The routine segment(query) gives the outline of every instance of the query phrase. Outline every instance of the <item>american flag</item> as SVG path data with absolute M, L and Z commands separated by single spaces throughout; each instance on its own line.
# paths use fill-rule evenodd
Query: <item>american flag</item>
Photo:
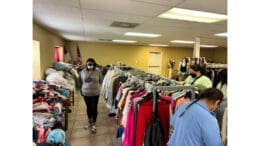
M 77 45 L 77 57 L 81 59 L 80 49 L 79 48 L 78 43 Z
M 64 47 L 64 61 L 66 62 L 70 62 L 71 60 L 71 56 L 69 52 L 67 50 L 65 46 Z
M 82 62 L 80 50 L 78 44 L 77 45 L 77 58 L 75 62 L 75 64 L 80 65 L 82 64 Z

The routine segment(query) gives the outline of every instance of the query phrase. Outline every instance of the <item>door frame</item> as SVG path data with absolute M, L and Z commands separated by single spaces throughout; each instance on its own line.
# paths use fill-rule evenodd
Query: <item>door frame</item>
M 163 55 L 162 57 L 162 51 L 149 51 L 148 54 L 148 73 L 149 71 L 150 65 L 150 61 L 151 57 L 150 59 L 150 53 L 160 54 L 160 64 L 159 62 L 160 65 L 159 70 L 159 74 L 161 77 L 162 69 L 162 61 L 163 57 L 162 59 Z

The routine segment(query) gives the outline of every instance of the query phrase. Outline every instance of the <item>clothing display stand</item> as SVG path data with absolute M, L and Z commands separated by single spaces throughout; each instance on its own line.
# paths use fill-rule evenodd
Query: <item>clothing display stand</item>
M 190 85 L 191 86 L 182 85 L 178 85 L 176 86 L 160 86 L 154 87 L 153 92 L 160 91 L 164 92 L 165 91 L 183 90 L 187 90 L 191 91 L 191 99 L 195 99 L 196 95 L 196 91 L 198 91 L 198 88 L 194 86 Z

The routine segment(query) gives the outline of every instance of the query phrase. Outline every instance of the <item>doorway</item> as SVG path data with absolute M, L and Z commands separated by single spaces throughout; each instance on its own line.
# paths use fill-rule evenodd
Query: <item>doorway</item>
M 33 40 L 32 55 L 32 59 L 33 63 L 32 66 L 33 70 L 32 68 L 33 72 L 33 80 L 40 80 L 41 78 L 41 73 L 40 58 L 40 42 L 38 41 Z
M 162 57 L 162 53 L 160 52 L 149 52 L 149 56 L 148 67 L 148 72 L 152 74 L 161 75 L 161 69 Z

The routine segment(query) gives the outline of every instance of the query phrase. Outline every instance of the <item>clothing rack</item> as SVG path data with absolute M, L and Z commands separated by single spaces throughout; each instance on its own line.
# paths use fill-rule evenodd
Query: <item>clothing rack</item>
M 208 63 L 206 67 L 209 69 L 223 69 L 227 68 L 227 64 L 213 63 Z
M 166 78 L 165 77 L 161 77 L 161 78 L 166 80 L 170 82 L 175 85 L 181 85 L 181 83 L 175 80 Z
M 153 91 L 159 91 L 157 90 L 161 91 L 165 91 L 180 90 L 188 90 L 192 91 L 192 94 L 191 98 L 194 99 L 195 97 L 195 91 L 198 91 L 198 88 L 194 86 L 190 85 L 192 86 L 180 85 L 176 85 L 178 86 L 160 86 L 154 87 Z
M 153 83 L 150 82 L 152 81 L 146 81 L 142 79 L 138 78 L 129 71 L 122 71 L 120 68 L 120 66 L 116 66 L 115 64 L 114 69 L 115 71 L 120 74 L 124 74 L 124 75 L 129 77 L 130 75 L 131 77 L 134 81 L 135 81 L 140 84 L 144 84 L 145 88 L 146 86 L 149 91 L 151 90 L 151 85 L 153 88 Z M 168 79 L 164 77 L 160 77 L 160 78 L 169 82 L 172 84 L 179 86 L 181 86 L 181 83 L 177 81 L 172 79 Z M 136 71 L 140 73 L 145 73 L 147 76 L 152 75 L 154 74 L 146 73 L 145 72 L 140 70 L 134 69 L 134 71 Z
M 133 80 L 140 84 L 142 84 L 144 85 L 146 89 L 151 90 L 151 92 L 158 90 L 162 91 L 173 90 L 188 90 L 192 91 L 191 94 L 191 99 L 194 99 L 196 95 L 195 96 L 195 91 L 196 91 L 199 89 L 194 86 L 191 86 L 181 85 L 181 83 L 177 81 L 172 79 L 168 79 L 164 77 L 160 77 L 160 78 L 169 82 L 175 85 L 173 86 L 154 86 L 154 84 L 150 81 L 146 81 L 136 77 L 137 76 L 132 75 L 129 71 L 122 71 L 118 66 L 114 66 L 114 70 L 119 73 L 122 74 L 126 75 L 130 75 Z M 152 75 L 148 73 L 147 75 Z M 138 69 L 137 71 L 139 71 Z
M 116 66 L 113 67 L 113 68 L 115 72 L 120 73 L 118 74 L 123 74 L 124 76 L 125 72 L 120 69 Z
M 191 92 L 191 99 L 195 99 L 196 93 L 194 92 L 198 91 L 198 88 L 194 86 L 190 85 L 192 86 L 179 85 L 177 86 L 157 86 L 153 87 L 153 105 L 156 105 L 157 95 L 156 97 L 156 92 L 159 91 L 165 91 L 180 90 L 190 90 Z M 153 111 L 155 111 L 155 106 L 153 106 Z

